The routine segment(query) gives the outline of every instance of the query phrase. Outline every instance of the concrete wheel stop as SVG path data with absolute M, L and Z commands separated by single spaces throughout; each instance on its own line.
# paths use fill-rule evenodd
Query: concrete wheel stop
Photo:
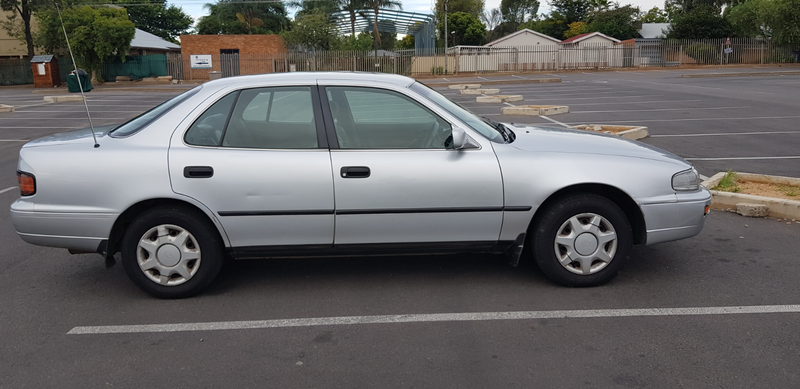
M 644 138 L 649 135 L 647 127 L 641 126 L 603 125 L 605 124 L 589 124 L 587 125 L 577 125 L 572 127 L 574 128 L 584 130 L 594 131 L 616 135 L 626 139 L 636 140 Z
M 569 106 L 544 105 L 520 105 L 522 106 L 504 107 L 501 110 L 503 115 L 529 115 L 534 116 L 562 114 L 569 112 Z
M 447 87 L 450 89 L 458 90 L 473 89 L 477 89 L 481 88 L 481 84 L 454 84 Z
M 499 93 L 500 93 L 500 89 L 462 89 L 464 90 L 460 90 L 460 94 L 467 95 L 495 95 Z
M 480 96 L 476 98 L 476 102 L 483 103 L 500 103 L 518 101 L 523 101 L 523 95 L 494 95 L 492 96 Z
M 800 198 L 796 201 L 770 197 L 747 194 L 713 190 L 710 189 L 717 186 L 726 174 L 726 172 L 719 172 L 701 184 L 711 191 L 712 197 L 711 209 L 735 212 L 741 215 L 751 217 L 770 217 L 790 220 L 796 222 L 800 221 Z M 800 186 L 800 178 L 736 172 L 739 178 L 746 181 L 782 185 Z
M 43 99 L 46 102 L 65 102 L 84 101 L 84 97 L 80 95 L 65 95 L 61 96 L 44 96 Z
M 0 104 L 0 113 L 5 112 L 14 112 L 16 107 L 8 105 Z

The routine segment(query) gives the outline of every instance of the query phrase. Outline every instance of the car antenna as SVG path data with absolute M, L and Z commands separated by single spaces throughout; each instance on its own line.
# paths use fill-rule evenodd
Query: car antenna
M 95 132 L 89 110 L 88 105 L 81 82 L 74 56 L 71 48 L 65 28 L 63 20 L 58 3 L 54 3 L 58 12 L 58 13 L 62 29 L 64 33 L 69 53 L 72 61 L 75 74 L 78 84 L 79 88 L 85 107 L 94 143 L 94 148 L 100 147 L 96 137 Z

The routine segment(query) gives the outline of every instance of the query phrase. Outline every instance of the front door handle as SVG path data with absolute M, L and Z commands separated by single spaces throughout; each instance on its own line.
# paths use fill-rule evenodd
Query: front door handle
M 361 166 L 347 166 L 340 169 L 341 177 L 346 178 L 365 178 L 369 177 L 371 172 L 369 167 Z
M 214 172 L 213 167 L 207 166 L 188 166 L 184 168 L 183 174 L 184 172 L 184 177 L 189 178 L 208 178 L 212 177 Z

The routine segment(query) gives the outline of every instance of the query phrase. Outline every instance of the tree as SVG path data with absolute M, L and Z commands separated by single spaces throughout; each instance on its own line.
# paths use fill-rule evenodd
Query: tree
M 297 16 L 318 12 L 318 11 L 328 16 L 340 10 L 339 0 L 290 0 L 286 3 L 293 8 L 300 8 L 296 15 Z
M 448 16 L 448 32 L 450 35 L 449 46 L 466 45 L 470 45 L 474 46 L 481 45 L 485 42 L 486 32 L 486 26 L 475 17 L 465 12 L 456 12 Z M 444 26 L 443 21 L 439 26 L 440 33 L 444 35 Z
M 190 16 L 183 12 L 182 8 L 172 5 L 168 6 L 165 0 L 120 0 L 111 3 L 125 7 L 129 18 L 134 24 L 138 28 L 167 40 L 177 43 L 177 38 L 181 35 L 187 33 L 194 21 Z
M 488 30 L 491 31 L 495 29 L 502 21 L 502 14 L 498 8 L 494 8 L 488 11 L 482 12 L 480 16 L 480 20 L 486 25 Z
M 563 37 L 566 39 L 582 34 L 589 32 L 588 28 L 586 23 L 581 21 L 577 22 L 570 23 L 567 27 L 569 28 L 563 33 Z
M 302 15 L 297 15 L 290 31 L 283 31 L 281 35 L 288 44 L 296 46 L 302 46 L 307 49 L 320 50 L 329 50 L 336 45 L 338 40 L 337 27 L 332 23 L 327 15 L 322 10 L 318 9 Z
M 744 36 L 755 37 L 763 37 L 777 44 L 800 44 L 800 0 L 750 0 L 733 6 L 729 14 L 730 20 L 737 32 Z
M 563 16 L 551 13 L 549 17 L 529 21 L 519 26 L 520 29 L 525 28 L 553 37 L 558 38 L 563 37 L 565 32 L 568 28 L 568 24 Z
M 591 7 L 588 1 L 584 0 L 551 0 L 551 6 L 553 10 L 551 13 L 551 18 L 558 20 L 563 20 L 566 25 L 578 21 L 585 21 L 589 15 Z
M 402 5 L 399 1 L 393 0 L 365 0 L 365 4 L 368 8 L 373 10 L 374 14 L 373 23 L 373 31 L 379 31 L 378 27 L 379 11 L 381 8 L 388 9 L 402 9 Z M 380 34 L 374 34 L 375 40 L 375 45 L 376 49 L 381 46 Z
M 500 11 L 504 21 L 512 23 L 520 24 L 531 18 L 536 16 L 540 5 L 538 0 L 501 0 L 500 7 Z
M 356 34 L 355 27 L 355 23 L 357 15 L 364 15 L 363 11 L 366 7 L 366 4 L 364 0 L 338 0 L 337 5 L 340 10 L 348 13 L 351 26 L 351 33 L 355 38 Z
M 216 3 L 208 3 L 203 6 L 209 11 L 209 15 L 201 18 L 195 27 L 198 34 L 207 35 L 232 34 L 246 34 L 250 33 L 261 34 L 278 33 L 288 28 L 290 24 L 284 4 L 276 1 L 267 3 L 254 1 L 221 0 Z M 247 22 L 248 18 L 261 20 L 262 24 L 258 25 Z M 242 21 L 237 15 L 242 14 Z
M 635 24 L 636 18 L 639 13 L 639 8 L 627 5 L 622 7 L 617 7 L 604 11 L 599 11 L 592 17 L 590 22 L 587 27 L 588 31 L 602 33 L 620 40 L 632 39 L 641 37 L 636 28 Z
M 641 16 L 640 20 L 644 23 L 669 23 L 669 16 L 667 12 L 662 10 L 658 7 L 653 7 Z
M 458 12 L 464 12 L 469 14 L 476 18 L 480 17 L 484 10 L 485 0 L 447 0 L 447 11 L 448 15 Z M 444 4 L 445 0 L 437 0 L 435 4 L 435 12 L 437 20 L 444 21 Z
M 339 37 L 338 41 L 334 47 L 335 50 L 354 51 L 367 51 L 372 49 L 374 40 L 371 34 L 366 33 L 362 32 L 356 36 L 352 36 L 348 35 Z
M 412 35 L 408 34 L 403 38 L 399 40 L 398 41 L 395 46 L 396 48 L 400 50 L 404 50 L 415 49 L 415 37 Z
M 7 30 L 11 36 L 19 38 L 25 42 L 27 46 L 28 56 L 30 57 L 34 56 L 34 49 L 35 45 L 31 25 L 32 17 L 37 11 L 50 8 L 53 4 L 47 0 L 0 0 L 0 8 L 4 11 L 10 11 L 14 13 L 8 17 L 7 21 L 3 22 L 3 28 Z M 22 20 L 17 20 L 17 15 Z
M 97 71 L 101 70 L 102 62 L 108 57 L 114 55 L 118 56 L 124 61 L 126 55 L 130 49 L 130 44 L 135 34 L 135 28 L 124 9 L 111 8 L 107 7 L 97 8 L 85 6 L 78 8 L 63 9 L 63 27 L 55 10 L 41 11 L 36 15 L 40 31 L 37 37 L 37 44 L 50 53 L 67 47 L 64 37 L 64 29 L 67 33 L 72 51 L 79 66 L 92 72 L 93 80 L 97 80 Z
M 735 35 L 734 30 L 730 22 L 722 17 L 716 7 L 711 5 L 701 5 L 693 8 L 687 12 L 677 14 L 672 21 L 666 38 L 675 39 L 692 39 L 723 38 Z

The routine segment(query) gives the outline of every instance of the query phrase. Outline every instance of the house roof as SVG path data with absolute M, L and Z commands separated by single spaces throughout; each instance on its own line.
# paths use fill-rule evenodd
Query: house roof
M 507 35 L 485 44 L 484 46 L 492 46 L 519 35 L 528 34 L 532 34 L 540 37 L 545 39 L 553 41 L 555 43 L 561 42 L 560 40 L 552 37 L 548 35 L 544 34 L 526 28 Z
M 133 49 L 147 49 L 170 50 L 180 50 L 180 46 L 171 42 L 165 40 L 155 35 L 141 30 L 137 28 L 135 31 L 135 35 L 129 46 Z
M 642 23 L 642 28 L 638 30 L 642 38 L 656 38 L 666 36 L 666 32 L 671 24 L 669 23 Z
M 578 43 L 581 41 L 597 36 L 601 37 L 616 43 L 620 43 L 620 40 L 606 35 L 599 32 L 588 33 L 580 34 L 559 42 L 559 44 Z

